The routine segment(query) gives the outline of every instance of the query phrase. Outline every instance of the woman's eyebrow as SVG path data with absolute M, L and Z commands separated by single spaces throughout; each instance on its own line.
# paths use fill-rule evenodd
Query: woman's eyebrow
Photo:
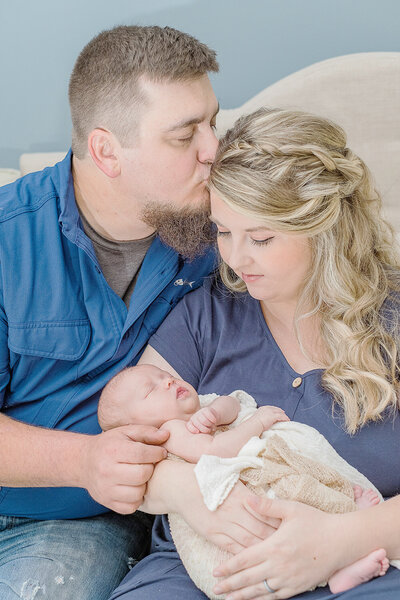
M 256 226 L 256 227 L 245 229 L 245 232 L 249 232 L 266 231 L 273 231 L 264 226 Z M 215 218 L 210 215 L 209 218 L 210 221 L 221 227 L 226 227 L 222 224 Z
M 249 228 L 244 231 L 249 232 L 266 231 L 271 231 L 271 232 L 273 231 L 267 228 L 269 227 L 263 226 L 256 226 L 258 227 Z

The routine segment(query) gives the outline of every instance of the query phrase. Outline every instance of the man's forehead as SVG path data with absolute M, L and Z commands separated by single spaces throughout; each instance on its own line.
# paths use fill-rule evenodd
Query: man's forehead
M 219 106 L 207 74 L 198 78 L 181 81 L 167 81 L 155 82 L 142 77 L 140 83 L 142 90 L 147 101 L 147 113 L 152 120 L 157 119 L 163 131 L 167 132 L 177 130 L 192 124 L 211 119 L 218 113 Z

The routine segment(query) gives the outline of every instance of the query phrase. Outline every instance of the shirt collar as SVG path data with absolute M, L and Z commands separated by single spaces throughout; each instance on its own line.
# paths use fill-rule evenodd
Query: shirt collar
M 77 229 L 81 230 L 79 213 L 77 208 L 74 190 L 72 172 L 72 151 L 70 149 L 65 158 L 60 162 L 55 165 L 55 171 L 53 177 L 54 184 L 56 188 L 59 200 L 59 206 L 60 212 L 59 217 L 59 221 L 65 234 L 69 237 L 76 239 Z

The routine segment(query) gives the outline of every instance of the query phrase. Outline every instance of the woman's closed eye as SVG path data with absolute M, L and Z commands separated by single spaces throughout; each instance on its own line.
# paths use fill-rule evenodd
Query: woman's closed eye
M 274 238 L 274 236 L 270 236 L 270 237 L 260 240 L 251 239 L 251 243 L 254 245 L 266 245 L 270 243 Z

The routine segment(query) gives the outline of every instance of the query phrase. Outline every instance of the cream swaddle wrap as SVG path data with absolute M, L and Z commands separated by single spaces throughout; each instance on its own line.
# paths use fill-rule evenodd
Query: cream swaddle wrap
M 328 512 L 348 512 L 356 509 L 353 497 L 352 485 L 357 484 L 364 488 L 374 488 L 382 502 L 382 496 L 367 478 L 341 458 L 325 438 L 315 428 L 296 422 L 277 422 L 259 438 L 253 437 L 242 448 L 236 457 L 230 458 L 203 455 L 195 467 L 195 474 L 207 508 L 213 512 L 225 500 L 239 478 L 256 494 L 300 501 Z M 184 565 L 194 583 L 211 599 L 222 598 L 213 594 L 212 589 L 218 580 L 212 576 L 213 570 L 232 555 L 211 543 L 192 530 L 180 515 L 170 513 L 169 520 L 172 537 Z M 241 407 L 238 417 L 228 428 L 234 427 L 253 415 L 257 407 L 253 398 L 245 392 L 238 390 L 229 395 L 238 399 Z M 218 396 L 211 394 L 200 397 L 201 406 L 206 406 Z M 400 561 L 391 561 L 392 565 L 400 569 Z

